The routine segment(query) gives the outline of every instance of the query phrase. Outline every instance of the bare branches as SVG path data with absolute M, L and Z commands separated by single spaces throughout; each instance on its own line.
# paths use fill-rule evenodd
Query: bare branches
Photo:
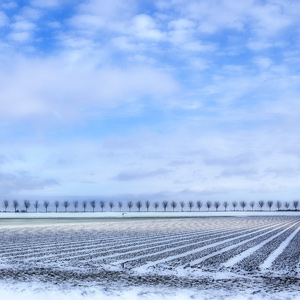
M 91 202 L 90 200 L 90 204 L 92 208 L 93 213 L 94 212 L 96 207 L 96 202 L 97 201 L 93 200 Z
M 207 201 L 206 204 L 207 210 L 209 211 L 212 205 L 211 201 Z
M 130 213 L 133 206 L 133 202 L 132 201 L 128 201 L 127 204 L 129 211 Z
M 163 201 L 162 204 L 164 211 L 165 213 L 168 206 L 168 201 Z
M 190 211 L 190 213 L 194 205 L 194 202 L 193 201 L 189 201 L 188 204 Z
M 220 202 L 219 201 L 215 201 L 214 204 L 214 206 L 215 208 L 217 212 L 220 205 Z
M 29 200 L 24 200 L 24 205 L 26 213 L 28 212 L 28 208 L 32 205 L 31 204 Z
M 54 203 L 56 212 L 56 214 L 60 205 L 60 203 L 57 199 Z
M 40 205 L 39 206 L 39 202 L 40 201 L 36 200 L 33 205 L 35 209 L 36 214 L 37 212 L 37 211 Z
M 136 202 L 136 206 L 138 210 L 139 213 L 140 211 L 142 206 L 142 202 L 143 201 L 139 200 Z
M 68 202 L 67 200 L 63 202 L 63 205 L 65 209 L 65 212 L 67 212 L 68 208 L 70 205 L 69 200 Z
M 47 214 L 49 205 L 50 204 L 49 201 L 45 200 L 43 204 L 46 212 Z
M 17 200 L 13 200 L 13 204 L 12 205 L 15 211 L 16 213 L 17 211 L 18 206 L 19 208 L 19 201 Z
M 177 202 L 173 200 L 172 202 L 171 200 L 171 206 L 173 210 L 173 213 L 174 211 L 177 206 Z

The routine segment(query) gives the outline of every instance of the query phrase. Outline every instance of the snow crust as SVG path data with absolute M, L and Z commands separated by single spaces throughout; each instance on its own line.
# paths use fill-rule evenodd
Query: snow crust
M 244 300 L 276 300 L 291 299 L 300 300 L 298 284 L 291 285 L 289 280 L 279 290 L 273 281 L 274 277 L 270 277 L 271 284 L 265 289 L 265 281 L 260 279 L 260 273 L 232 272 L 223 268 L 210 269 L 206 267 L 192 268 L 191 265 L 237 247 L 255 239 L 274 232 L 272 237 L 268 237 L 262 242 L 233 257 L 235 264 L 237 257 L 245 257 L 287 231 L 295 224 L 298 228 L 291 234 L 284 236 L 280 244 L 276 244 L 277 250 L 272 252 L 268 259 L 272 259 L 271 263 L 280 255 L 299 232 L 300 217 L 284 218 L 271 218 L 233 218 L 157 220 L 150 219 L 125 221 L 119 220 L 112 222 L 100 221 L 96 227 L 90 223 L 73 225 L 79 220 L 74 221 L 71 226 L 64 224 L 46 227 L 27 227 L 30 220 L 21 221 L 19 225 L 24 226 L 1 231 L 5 234 L 8 244 L 3 243 L 1 255 L 3 260 L 0 266 L 0 272 L 4 275 L 0 281 L 0 300 L 47 300 L 51 299 L 66 300 L 118 300 L 122 299 L 139 300 L 145 299 L 162 300 L 178 299 L 219 300 L 239 299 Z M 108 248 L 107 253 L 100 257 L 115 257 L 117 259 L 101 263 L 99 270 L 104 270 L 124 273 L 125 277 L 120 277 L 123 282 L 127 282 L 128 275 L 133 279 L 142 277 L 138 284 L 120 285 L 120 281 L 116 281 L 113 285 L 109 283 L 116 277 L 110 277 L 105 284 L 102 276 L 100 281 L 94 280 L 100 277 L 98 272 L 93 280 L 82 281 L 83 276 L 75 279 L 72 272 L 77 270 L 86 273 L 85 265 L 80 269 L 82 261 L 82 254 L 88 249 L 88 259 L 94 263 L 98 262 L 96 254 Z M 150 261 L 143 258 L 154 255 L 167 253 L 194 244 L 193 240 L 188 240 L 196 236 L 200 237 L 199 241 L 204 242 L 208 236 L 211 244 L 201 246 L 195 250 L 185 249 L 184 253 L 172 254 L 163 258 L 153 256 Z M 45 267 L 49 268 L 51 277 L 57 266 L 57 271 L 70 270 L 59 279 L 52 281 L 48 274 L 41 273 L 32 277 L 30 269 L 26 274 L 26 265 L 29 261 L 34 268 Z M 211 249 L 211 253 L 206 254 L 201 258 L 191 257 L 187 268 L 184 261 L 179 267 L 167 263 L 172 259 L 196 253 L 204 249 Z M 59 237 L 55 245 L 49 244 L 46 235 L 37 235 L 37 239 L 27 240 L 26 235 L 36 234 L 40 231 L 49 234 L 60 232 L 54 237 Z M 20 279 L 14 280 L 15 276 L 10 276 L 5 270 L 15 266 Z M 126 258 L 130 265 L 125 267 L 120 265 L 124 255 L 133 254 L 132 258 Z M 149 284 L 151 276 L 155 278 L 163 276 L 165 284 L 161 285 L 154 281 Z M 121 246 L 109 255 L 110 247 L 116 239 Z M 19 234 L 19 239 L 10 241 L 9 231 Z M 137 236 L 123 236 L 130 228 L 139 230 L 133 231 Z M 77 239 L 67 241 L 63 239 L 64 234 L 70 234 Z M 187 278 L 189 285 L 172 285 L 172 282 L 181 282 Z M 168 250 L 156 248 L 155 244 L 168 244 Z M 91 244 L 98 239 L 102 242 L 94 249 Z M 222 241 L 214 241 L 213 237 L 221 233 Z M 67 252 L 72 245 L 76 250 L 73 254 Z M 173 237 L 176 242 L 181 241 L 184 245 L 172 244 Z M 294 280 L 298 280 L 298 275 L 289 274 Z M 34 262 L 43 256 L 42 264 Z M 139 261 L 135 266 L 131 265 L 131 261 Z M 67 285 L 64 278 L 71 278 Z M 106 237 L 102 237 L 105 231 L 109 232 Z M 11 261 L 11 265 L 5 265 L 6 261 Z M 136 244 L 136 238 L 142 242 Z M 64 261 L 65 256 L 70 265 Z M 76 264 L 72 265 L 75 256 Z M 127 251 L 125 247 L 133 247 Z M 41 223 L 47 223 L 45 218 Z M 54 224 L 58 220 L 54 217 Z M 95 235 L 96 231 L 102 235 Z M 262 275 L 270 276 L 266 272 Z M 200 283 L 194 285 L 195 280 Z M 52 254 L 46 253 L 53 250 Z M 80 233 L 84 232 L 84 238 Z M 240 241 L 240 237 L 246 239 Z
M 276 237 L 280 235 L 295 225 L 293 224 L 284 230 L 276 234 L 259 244 L 251 248 L 250 248 L 236 256 L 231 259 L 223 264 L 224 267 L 231 267 L 235 264 L 236 264 L 245 258 L 259 249 L 269 242 L 276 238 Z
M 88 300 L 192 300 L 262 300 L 288 300 L 286 299 L 300 300 L 300 296 L 295 292 L 280 292 L 272 294 L 264 293 L 258 293 L 254 290 L 248 289 L 242 292 L 241 291 L 227 290 L 194 290 L 186 289 L 178 290 L 163 288 L 165 289 L 159 289 L 135 288 L 122 291 L 109 290 L 104 288 L 100 289 L 93 288 L 85 289 L 76 288 L 71 291 L 65 291 L 58 289 L 49 289 L 45 288 L 41 285 L 37 286 L 18 285 L 14 287 L 4 286 L 3 287 L 0 282 L 0 291 L 1 299 L 6 300 Z
M 284 250 L 289 244 L 293 238 L 297 235 L 300 230 L 300 227 L 299 227 L 283 242 L 281 244 L 264 262 L 260 267 L 262 269 L 266 269 L 270 268 L 273 262 Z
M 28 219 L 37 218 L 91 218 L 91 219 L 95 218 L 99 219 L 100 218 L 152 218 L 193 217 L 232 217 L 261 216 L 300 216 L 300 211 L 233 211 L 224 211 L 212 212 L 214 211 L 207 212 L 203 211 L 197 212 L 193 211 L 191 212 L 93 212 L 95 213 L 89 212 L 84 213 L 82 212 L 57 212 L 59 213 L 51 212 L 45 213 L 41 212 L 35 213 L 30 212 L 26 213 L 16 213 L 8 212 L 6 213 L 0 212 L 0 219 L 11 219 L 30 218 Z

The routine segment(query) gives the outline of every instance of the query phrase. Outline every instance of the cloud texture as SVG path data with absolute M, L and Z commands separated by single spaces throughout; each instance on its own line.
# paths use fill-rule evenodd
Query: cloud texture
M 132 0 L 121 1 L 95 0 L 49 0 L 45 1 L 33 0 L 20 2 L 5 0 L 0 2 L 0 170 L 1 178 L 0 189 L 4 195 L 98 195 L 113 197 L 117 194 L 187 198 L 236 199 L 281 198 L 289 200 L 297 198 L 299 193 L 300 146 L 299 141 L 300 80 L 299 63 L 300 51 L 299 18 L 300 4 L 293 0 L 246 0 L 241 2 L 224 0 L 203 1 L 159 0 L 143 2 Z

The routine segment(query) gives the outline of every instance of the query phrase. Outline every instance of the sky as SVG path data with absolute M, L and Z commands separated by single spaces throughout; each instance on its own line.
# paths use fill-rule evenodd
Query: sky
M 87 196 L 112 199 L 233 200 L 292 200 L 300 198 L 300 2 L 295 0 L 167 0 L 22 0 L 18 1 L 0 0 L 0 192 L 2 198 L 27 197 L 34 199 L 45 197 Z

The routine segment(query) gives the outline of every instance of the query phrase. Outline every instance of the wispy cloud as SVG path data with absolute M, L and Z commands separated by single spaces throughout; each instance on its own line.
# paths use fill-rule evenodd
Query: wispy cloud
M 137 170 L 133 170 L 120 172 L 118 175 L 113 178 L 113 179 L 122 181 L 135 180 L 141 180 L 145 178 L 151 177 L 155 177 L 165 175 L 171 172 L 170 170 L 162 169 L 158 169 L 153 171 Z
M 56 179 L 43 179 L 29 174 L 25 173 L 14 174 L 8 173 L 0 173 L 0 189 L 1 193 L 8 195 L 11 194 L 16 194 L 19 192 L 23 192 L 23 193 L 29 190 L 42 190 L 48 187 L 54 186 L 59 184 L 58 180 Z

